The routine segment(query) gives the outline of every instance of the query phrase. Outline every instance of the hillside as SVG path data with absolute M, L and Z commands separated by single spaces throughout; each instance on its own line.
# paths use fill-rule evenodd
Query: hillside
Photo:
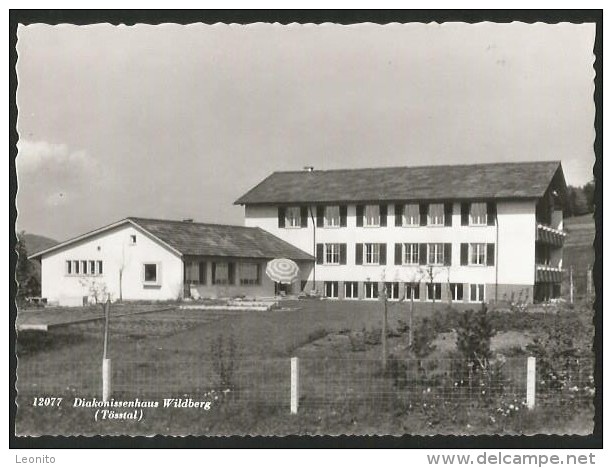
M 593 245 L 595 234 L 595 223 L 592 214 L 578 216 L 564 219 L 564 227 L 568 234 L 564 245 L 563 264 L 564 269 L 568 270 L 573 267 L 576 289 L 577 293 L 582 294 L 586 289 L 586 272 L 589 267 L 592 267 L 595 259 L 595 251 Z
M 58 241 L 44 236 L 28 233 L 24 233 L 23 239 L 25 242 L 26 248 L 29 255 L 45 249 L 57 244 Z

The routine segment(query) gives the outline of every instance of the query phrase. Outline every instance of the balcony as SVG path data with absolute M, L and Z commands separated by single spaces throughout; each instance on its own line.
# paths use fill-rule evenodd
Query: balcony
M 538 264 L 536 267 L 536 283 L 560 283 L 563 278 L 563 274 L 564 270 L 561 268 L 545 265 Z
M 562 247 L 564 243 L 567 233 L 561 230 L 553 228 L 547 225 L 538 223 L 536 231 L 536 241 L 541 243 L 551 245 L 557 247 Z

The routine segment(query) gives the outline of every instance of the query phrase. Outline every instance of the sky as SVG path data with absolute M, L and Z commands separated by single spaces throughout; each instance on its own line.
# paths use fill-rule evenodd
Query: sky
M 568 184 L 582 185 L 592 179 L 594 128 L 594 24 L 430 24 L 399 25 L 248 25 L 74 26 L 20 25 L 18 29 L 18 84 L 17 229 L 63 240 L 130 216 L 238 224 L 243 223 L 243 208 L 232 203 L 273 171 L 301 169 L 306 165 L 321 169 L 540 160 L 561 160 Z

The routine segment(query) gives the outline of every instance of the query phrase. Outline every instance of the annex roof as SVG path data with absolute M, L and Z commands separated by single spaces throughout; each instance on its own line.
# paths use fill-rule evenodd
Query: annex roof
M 494 163 L 461 165 L 446 165 L 411 167 L 386 167 L 376 168 L 275 172 L 238 199 L 233 204 L 261 204 L 377 201 L 468 199 L 537 199 L 544 195 L 557 171 L 562 172 L 560 161 L 539 161 L 533 162 Z
M 29 256 L 29 258 L 35 258 L 89 238 L 126 223 L 132 224 L 177 254 L 184 256 L 204 256 L 258 258 L 270 259 L 282 257 L 297 260 L 314 260 L 311 255 L 258 227 L 250 227 L 182 221 L 132 217 L 123 220 L 66 241 Z

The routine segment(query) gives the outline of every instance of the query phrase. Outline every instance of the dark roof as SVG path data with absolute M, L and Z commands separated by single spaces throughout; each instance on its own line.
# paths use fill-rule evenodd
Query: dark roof
M 496 163 L 485 164 L 354 169 L 275 172 L 237 200 L 234 204 L 247 204 L 360 201 L 395 200 L 489 199 L 531 199 L 543 196 L 557 170 L 561 170 L 560 161 L 542 161 L 538 162 Z
M 257 227 L 250 227 L 154 219 L 130 217 L 130 220 L 184 255 L 259 258 L 276 258 L 281 257 L 296 260 L 313 260 L 312 256 L 298 248 L 267 232 Z
M 30 255 L 28 258 L 33 259 L 117 227 L 126 223 L 131 223 L 153 236 L 180 255 L 232 257 L 269 259 L 276 258 L 287 258 L 295 260 L 315 260 L 311 255 L 258 227 L 248 227 L 231 225 L 211 224 L 181 221 L 130 217 L 86 233 Z

